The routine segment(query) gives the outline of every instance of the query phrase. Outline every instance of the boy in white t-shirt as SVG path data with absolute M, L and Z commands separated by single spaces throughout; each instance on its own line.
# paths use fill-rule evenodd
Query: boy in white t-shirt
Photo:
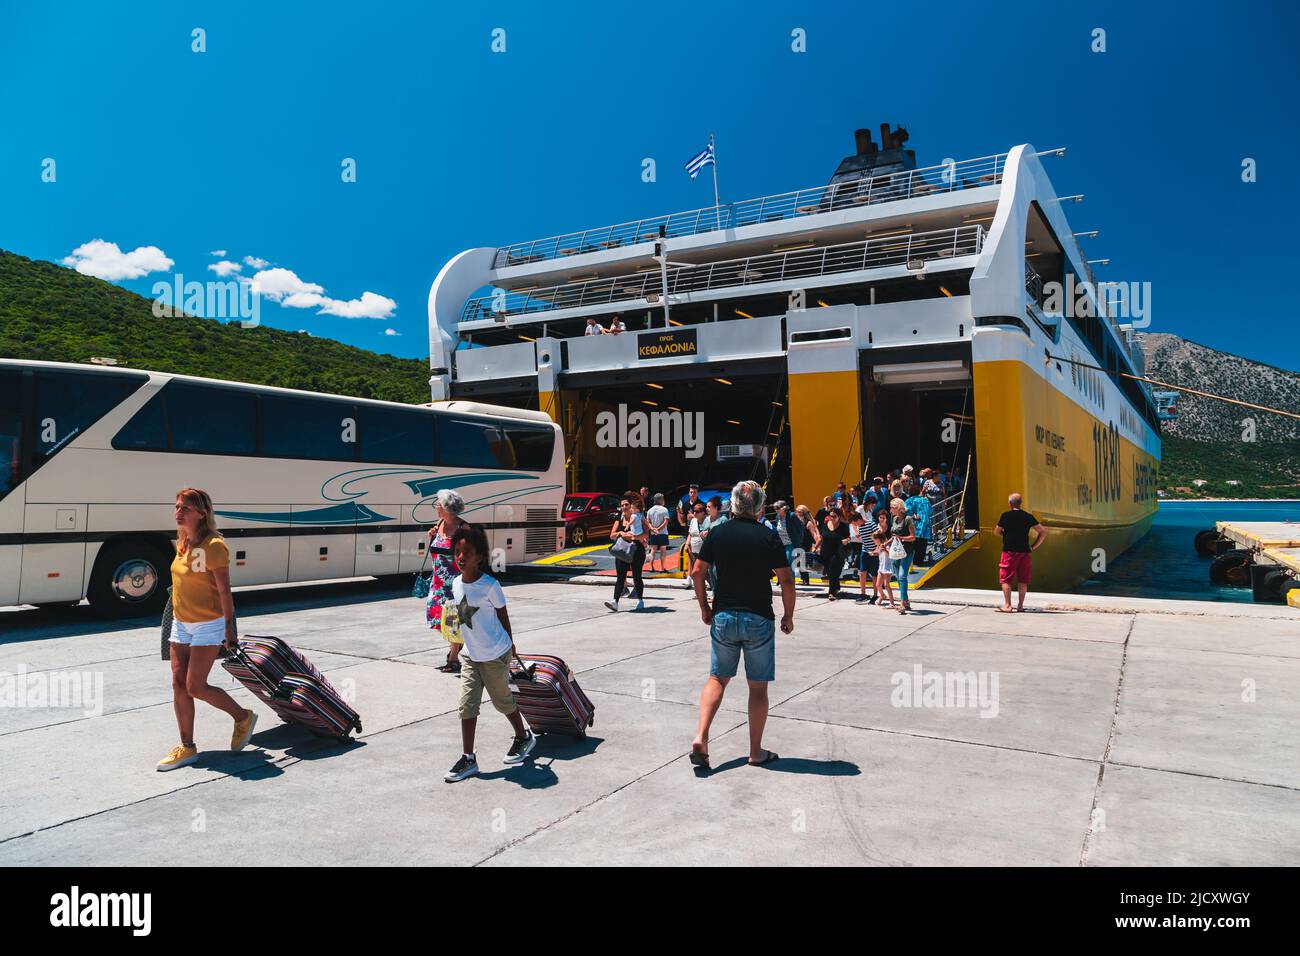
M 480 772 L 474 751 L 476 726 L 482 695 L 485 687 L 495 708 L 508 718 L 515 732 L 514 740 L 503 762 L 508 765 L 522 764 L 536 745 L 536 737 L 523 721 L 510 688 L 510 662 L 514 649 L 504 593 L 498 581 L 483 570 L 489 563 L 488 541 L 482 529 L 464 523 L 453 535 L 450 543 L 460 575 L 452 580 L 452 600 L 443 604 L 443 633 L 449 628 L 464 641 L 461 655 L 459 715 L 461 719 L 463 755 L 444 776 L 445 782 L 457 782 Z

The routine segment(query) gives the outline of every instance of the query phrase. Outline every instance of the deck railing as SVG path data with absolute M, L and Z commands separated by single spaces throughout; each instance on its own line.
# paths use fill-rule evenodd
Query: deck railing
M 815 187 L 606 226 L 513 244 L 497 250 L 493 268 L 516 266 L 586 253 L 599 252 L 658 239 L 661 226 L 667 239 L 942 193 L 998 184 L 1003 179 L 1006 153 Z
M 981 250 L 985 234 L 982 225 L 969 225 L 929 232 L 888 235 L 863 241 L 687 266 L 670 267 L 667 274 L 667 293 L 671 302 L 673 296 L 715 289 L 785 281 L 899 265 L 920 263 L 976 254 Z M 664 281 L 659 270 L 604 278 L 534 290 L 496 293 L 469 299 L 462 308 L 462 323 L 491 319 L 499 322 L 516 315 L 622 302 L 637 302 L 664 293 Z

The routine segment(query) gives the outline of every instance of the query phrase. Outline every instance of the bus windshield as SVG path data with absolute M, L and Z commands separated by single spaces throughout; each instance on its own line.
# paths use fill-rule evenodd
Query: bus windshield
M 21 407 L 22 397 L 20 373 L 9 371 L 0 371 L 0 500 L 18 485 L 21 477 L 21 459 L 22 421 Z

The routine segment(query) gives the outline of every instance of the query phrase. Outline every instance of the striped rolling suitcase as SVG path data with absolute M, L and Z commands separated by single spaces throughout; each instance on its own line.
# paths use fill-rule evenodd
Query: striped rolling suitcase
M 582 738 L 594 723 L 594 706 L 584 693 L 564 661 L 556 657 L 540 655 L 517 656 L 511 666 L 511 681 L 514 686 L 518 707 L 535 733 L 560 733 Z
M 240 640 L 238 651 L 221 663 L 225 670 L 261 700 L 286 722 L 303 726 L 314 734 L 347 740 L 352 730 L 362 731 L 360 717 L 312 664 L 285 642 L 275 637 L 250 635 Z

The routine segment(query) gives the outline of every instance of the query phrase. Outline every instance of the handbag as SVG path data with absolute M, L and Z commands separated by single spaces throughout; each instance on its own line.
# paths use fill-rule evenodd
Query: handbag
M 615 539 L 608 548 L 609 553 L 613 555 L 617 561 L 626 564 L 633 563 L 637 542 L 621 538 Z M 626 530 L 623 518 L 618 518 L 618 531 Z
M 635 543 L 626 539 L 618 538 L 610 545 L 608 550 L 618 561 L 628 564 L 632 563 L 636 548 Z
M 906 547 L 899 537 L 894 536 L 891 540 L 888 550 L 888 554 L 891 560 L 895 561 L 899 561 L 905 558 L 907 554 Z
M 420 569 L 414 574 L 412 584 L 411 595 L 416 598 L 423 599 L 427 598 L 431 589 L 431 585 L 432 571 L 427 576 L 424 572 L 425 564 L 428 560 L 430 549 L 426 547 L 424 557 Z
M 170 638 L 174 619 L 172 599 L 172 587 L 167 588 L 168 598 L 164 607 L 161 624 L 161 660 L 170 660 Z

